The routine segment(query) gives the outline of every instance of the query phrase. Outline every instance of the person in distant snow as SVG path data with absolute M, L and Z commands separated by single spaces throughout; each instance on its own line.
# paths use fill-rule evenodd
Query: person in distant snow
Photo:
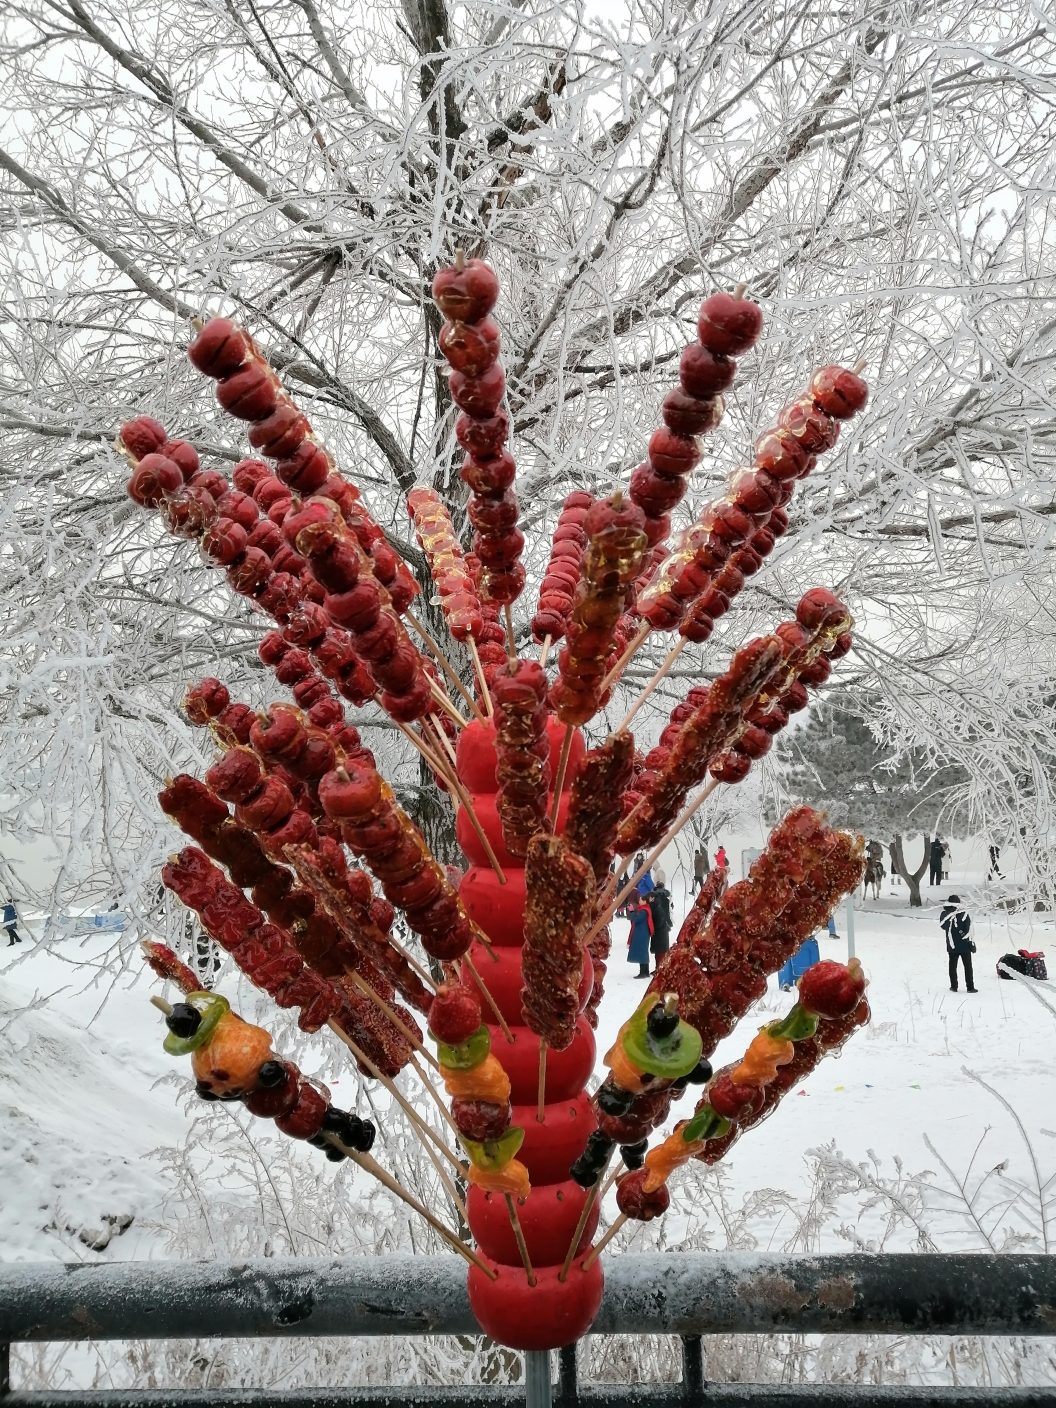
M 930 872 L 929 885 L 933 886 L 942 882 L 943 860 L 945 853 L 945 847 L 937 835 L 931 842 L 929 856 L 929 866 Z
M 706 848 L 702 845 L 695 850 L 693 860 L 693 884 L 691 893 L 695 893 L 703 885 L 704 877 L 708 870 L 708 856 Z
M 716 867 L 720 869 L 724 869 L 728 867 L 728 861 L 725 847 L 720 845 L 716 853 Z
M 639 971 L 634 978 L 643 979 L 649 977 L 649 962 L 650 946 L 653 930 L 653 921 L 648 901 L 639 895 L 631 898 L 627 907 L 627 916 L 630 922 L 627 962 L 639 964 Z
M 655 872 L 655 885 L 646 900 L 650 910 L 653 923 L 653 933 L 649 949 L 658 961 L 670 946 L 670 936 L 672 925 L 671 896 L 665 885 L 666 875 L 659 867 Z
M 952 894 L 940 913 L 940 923 L 945 933 L 949 962 L 950 990 L 958 992 L 957 962 L 960 957 L 963 966 L 967 992 L 975 993 L 972 955 L 976 950 L 976 946 L 970 938 L 971 920 L 966 910 L 962 907 L 958 895 Z
M 16 943 L 23 942 L 16 928 L 18 916 L 14 902 L 9 899 L 4 905 L 3 924 L 6 929 L 9 940 L 8 946 L 12 946 Z

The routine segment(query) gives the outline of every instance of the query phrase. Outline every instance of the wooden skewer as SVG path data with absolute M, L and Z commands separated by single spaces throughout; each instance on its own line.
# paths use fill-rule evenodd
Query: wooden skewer
M 429 750 L 428 756 L 436 761 L 430 764 L 440 775 L 461 803 L 478 838 L 501 885 L 506 885 L 507 879 L 490 842 L 477 816 L 468 793 L 453 770 L 442 763 L 433 751 Z M 425 748 L 420 743 L 419 748 Z
M 545 1098 L 547 1043 L 545 1039 L 541 1037 L 539 1051 L 538 1081 L 537 1100 L 537 1122 L 543 1123 L 545 1119 Z
M 518 1248 L 526 1272 L 528 1285 L 532 1289 L 536 1286 L 536 1280 L 514 1201 L 512 1195 L 508 1193 L 505 1196 L 511 1223 Z
M 481 1270 L 492 1280 L 497 1279 L 497 1273 L 482 1260 L 477 1253 L 468 1247 L 423 1205 L 408 1192 L 370 1155 L 350 1149 L 334 1136 L 328 1134 L 326 1138 L 353 1162 L 373 1176 L 406 1204 L 420 1214 L 452 1247 L 456 1252 Z
M 619 1176 L 624 1167 L 622 1158 L 607 1180 L 599 1196 L 604 1199 Z
M 510 1030 L 495 1000 L 469 955 L 468 950 L 463 959 L 491 1009 L 508 1043 L 513 1043 L 514 1039 Z
M 861 357 L 856 363 L 853 369 L 854 373 L 858 374 L 865 369 L 868 364 L 867 359 Z
M 173 1011 L 173 1005 L 157 995 L 152 995 L 149 1000 L 152 1005 L 153 1005 L 167 1017 Z
M 673 666 L 681 652 L 688 643 L 688 637 L 680 637 L 678 644 L 671 650 L 662 665 L 656 672 L 617 728 L 615 732 L 620 733 L 627 729 L 633 718 Z
M 481 711 L 436 642 L 416 619 L 410 611 L 404 613 L 404 619 L 409 623 L 426 645 L 478 721 L 482 723 L 486 721 Z
M 435 993 L 437 986 L 435 979 L 395 937 L 389 932 L 386 936 L 389 943 L 408 963 L 423 981 L 431 993 Z
M 442 726 L 439 716 L 434 713 L 429 716 L 433 726 L 433 730 L 445 753 L 453 765 L 457 766 L 457 758 L 452 744 Z
M 574 731 L 574 726 L 568 723 L 562 744 L 557 773 L 555 778 L 550 820 L 551 831 L 556 834 L 560 803 Z
M 628 1215 L 621 1213 L 614 1221 L 601 1239 L 588 1254 L 583 1261 L 582 1268 L 586 1272 L 598 1258 L 604 1249 L 622 1227 L 628 1219 Z
M 421 1118 L 395 1085 L 393 1081 L 383 1073 L 358 1045 L 340 1026 L 337 1022 L 331 1019 L 328 1025 L 358 1060 L 362 1062 L 390 1093 L 408 1116 L 417 1132 L 426 1136 L 445 1156 L 460 1175 L 465 1176 L 466 1170 L 457 1157 L 436 1133 Z
M 411 1046 L 421 1054 L 438 1073 L 440 1068 L 436 1060 L 384 999 L 378 994 L 352 969 L 346 966 L 345 970 L 355 986 L 372 1002 L 401 1033 Z
M 736 286 L 733 296 L 736 301 L 742 299 L 747 288 L 747 283 L 743 282 L 739 282 Z
M 604 1176 L 608 1161 L 606 1159 L 606 1164 L 600 1171 L 589 1193 L 578 1221 L 561 1270 L 558 1276 L 558 1281 L 563 1283 L 567 1277 L 592 1209 L 599 1196 L 604 1197 L 604 1192 L 599 1193 Z
M 541 649 L 539 659 L 540 667 L 545 667 L 547 657 L 552 643 L 549 632 L 545 637 Z
M 457 1139 L 459 1135 L 458 1129 L 440 1093 L 419 1065 L 416 1058 L 412 1056 L 409 1063 L 418 1075 L 426 1091 L 435 1103 L 440 1114 Z
M 611 685 L 619 679 L 630 660 L 653 628 L 648 622 L 644 622 L 633 638 L 616 664 L 605 677 L 599 689 L 599 697 L 604 695 Z
M 517 656 L 514 635 L 511 604 L 507 602 L 504 607 L 506 626 L 508 653 L 511 665 L 516 664 Z M 535 1284 L 530 1276 L 529 1285 Z
M 703 803 L 719 784 L 718 779 L 712 778 L 693 803 L 682 812 L 617 896 L 606 907 L 582 940 L 584 946 L 605 926 L 622 903 L 633 891 L 639 879 L 649 871 L 662 853 L 666 849 Z
M 494 708 L 475 641 L 471 635 L 468 639 L 468 645 L 474 664 L 489 720 L 494 717 Z
M 409 728 L 399 720 L 393 720 L 398 730 L 406 737 L 434 771 L 444 775 L 443 765 L 434 751 L 430 748 Z
M 448 714 L 459 727 L 463 728 L 468 726 L 468 722 L 458 711 L 449 697 L 432 678 L 427 676 L 434 701 Z

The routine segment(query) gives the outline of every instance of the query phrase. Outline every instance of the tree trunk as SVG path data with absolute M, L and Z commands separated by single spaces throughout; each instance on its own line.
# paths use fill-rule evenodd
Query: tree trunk
M 901 834 L 896 834 L 890 846 L 893 869 L 905 882 L 909 890 L 910 907 L 922 907 L 922 900 L 920 890 L 920 881 L 929 864 L 931 839 L 928 835 L 924 835 L 924 850 L 922 862 L 915 872 L 909 871 L 904 858 Z

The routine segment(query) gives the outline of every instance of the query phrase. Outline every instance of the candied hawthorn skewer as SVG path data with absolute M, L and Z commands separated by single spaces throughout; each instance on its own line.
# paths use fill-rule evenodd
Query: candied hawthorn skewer
M 756 572 L 789 522 L 783 508 L 792 497 L 795 481 L 808 475 L 818 455 L 835 444 L 839 421 L 855 415 L 865 404 L 869 389 L 855 372 L 828 366 L 814 375 L 809 393 L 781 411 L 778 425 L 757 440 L 754 466 L 733 473 L 725 496 L 708 504 L 639 593 L 635 608 L 649 631 L 679 628 L 687 639 L 703 642 L 710 635 L 714 621 L 726 612 L 748 576 Z
M 588 543 L 584 528 L 587 512 L 594 503 L 593 495 L 577 489 L 566 497 L 553 536 L 549 561 L 541 583 L 536 613 L 532 620 L 533 638 L 547 649 L 549 643 L 559 641 L 564 637 L 576 587 L 580 579 L 582 555 Z
M 337 474 L 332 456 L 321 446 L 308 420 L 285 390 L 250 335 L 227 318 L 214 318 L 205 324 L 188 348 L 188 357 L 197 370 L 217 380 L 217 399 L 223 408 L 237 418 L 250 422 L 249 443 L 268 459 L 275 461 L 275 476 L 287 490 L 305 496 L 330 489 L 340 501 L 343 514 L 368 555 L 379 581 L 386 587 L 398 612 L 406 611 L 419 590 L 410 571 L 386 541 L 383 530 L 369 514 L 357 487 Z
M 405 1039 L 360 992 L 340 988 L 306 966 L 287 930 L 265 921 L 264 915 L 198 848 L 186 847 L 162 869 L 162 882 L 189 908 L 196 910 L 205 933 L 227 951 L 250 980 L 269 993 L 280 1006 L 302 1008 L 297 1024 L 310 1033 L 332 1021 L 349 1032 L 387 1074 L 394 1075 L 407 1063 L 411 1051 Z M 413 1022 L 409 1012 L 404 1019 Z
M 542 667 L 534 661 L 516 660 L 492 677 L 491 690 L 495 711 L 496 742 L 497 806 L 505 848 L 513 856 L 524 857 L 535 832 L 548 829 L 547 807 L 551 781 L 546 703 L 549 684 Z
M 240 1101 L 256 1116 L 272 1118 L 281 1132 L 324 1149 L 329 1160 L 338 1162 L 346 1156 L 325 1137 L 333 1133 L 342 1144 L 364 1154 L 371 1149 L 377 1132 L 372 1122 L 332 1106 L 328 1087 L 306 1079 L 294 1063 L 275 1055 L 269 1033 L 232 1012 L 226 999 L 217 994 L 200 990 L 196 979 L 166 946 L 152 942 L 143 945 L 148 963 L 160 977 L 178 982 L 185 1000 L 174 1005 L 151 999 L 165 1014 L 169 1034 L 165 1041 L 165 1051 L 173 1056 L 191 1055 L 197 1095 L 204 1100 Z
M 479 933 L 467 916 L 458 895 L 442 867 L 438 865 L 418 830 L 397 804 L 391 789 L 372 765 L 352 760 L 324 776 L 319 785 L 320 800 L 329 818 L 340 823 L 342 839 L 352 852 L 366 862 L 381 884 L 388 902 L 401 910 L 431 956 L 445 962 L 461 958 Z
M 563 1052 L 576 1036 L 580 986 L 584 968 L 584 948 L 581 936 L 592 914 L 595 888 L 593 869 L 588 861 L 574 853 L 563 838 L 537 834 L 528 845 L 525 866 L 526 901 L 521 966 L 523 985 L 521 996 L 523 1017 L 527 1027 L 541 1039 L 541 1065 L 545 1046 Z
M 484 603 L 508 606 L 519 597 L 527 577 L 520 559 L 525 540 L 517 525 L 519 505 L 512 487 L 516 470 L 513 457 L 503 448 L 509 433 L 508 416 L 499 408 L 505 392 L 505 376 L 499 359 L 500 331 L 489 314 L 497 302 L 499 287 L 495 273 L 482 259 L 466 259 L 459 249 L 454 264 L 440 269 L 432 282 L 432 297 L 447 320 L 441 330 L 438 344 L 452 368 L 449 383 L 451 395 L 461 412 L 456 425 L 456 437 L 467 456 L 460 475 L 472 492 L 466 511 L 474 529 L 473 552 L 481 563 L 480 592 Z
M 665 541 L 670 530 L 670 514 L 686 494 L 691 473 L 702 458 L 697 436 L 717 428 L 724 412 L 722 392 L 728 389 L 736 375 L 736 362 L 731 359 L 751 349 L 764 325 L 760 306 L 743 298 L 743 285 L 734 296 L 717 292 L 702 303 L 698 317 L 698 342 L 685 348 L 680 363 L 680 385 L 663 401 L 663 424 L 650 438 L 647 459 L 632 473 L 628 495 L 646 514 L 645 528 L 651 549 L 655 550 Z
M 432 489 L 419 488 L 411 491 L 407 498 L 419 543 L 426 555 L 432 577 L 440 597 L 440 603 L 449 631 L 454 639 L 464 642 L 470 637 L 480 636 L 484 622 L 474 579 L 467 565 L 449 514 L 438 494 Z
M 470 1161 L 468 1180 L 482 1189 L 519 1198 L 528 1197 L 530 1183 L 527 1168 L 515 1157 L 524 1139 L 524 1129 L 512 1126 L 511 1084 L 497 1057 L 491 1051 L 490 1033 L 483 1021 L 477 992 L 461 983 L 445 983 L 437 990 L 430 1015 L 430 1033 L 437 1045 L 437 1058 L 451 1102 L 451 1116 Z
M 604 703 L 603 683 L 616 637 L 616 629 L 640 569 L 647 540 L 644 528 L 644 513 L 618 491 L 609 499 L 598 502 L 588 511 L 583 527 L 588 540 L 566 630 L 566 644 L 558 656 L 559 677 L 551 693 L 551 703 L 558 718 L 569 728 L 588 722 Z
M 289 545 L 309 561 L 312 575 L 326 591 L 321 610 L 331 623 L 346 629 L 355 652 L 365 662 L 379 692 L 381 704 L 396 722 L 408 723 L 428 713 L 433 708 L 429 674 L 423 657 L 411 640 L 383 585 L 371 571 L 359 544 L 332 501 L 320 497 L 310 499 L 283 520 L 282 531 Z

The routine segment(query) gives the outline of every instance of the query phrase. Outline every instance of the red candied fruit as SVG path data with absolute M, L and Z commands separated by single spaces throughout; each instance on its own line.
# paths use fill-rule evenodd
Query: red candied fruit
M 438 988 L 430 1010 L 429 1025 L 434 1038 L 448 1045 L 458 1045 L 464 1042 L 478 1030 L 482 1021 L 480 1002 L 476 991 L 462 984 L 444 983 Z
M 643 1185 L 649 1171 L 645 1167 L 624 1175 L 617 1180 L 617 1205 L 621 1213 L 636 1220 L 647 1222 L 652 1220 L 667 1211 L 670 1201 L 670 1197 L 665 1184 L 649 1193 L 644 1192 Z
M 162 425 L 155 419 L 146 415 L 139 415 L 121 426 L 120 439 L 127 451 L 138 461 L 148 454 L 155 452 L 167 441 L 167 433 Z

